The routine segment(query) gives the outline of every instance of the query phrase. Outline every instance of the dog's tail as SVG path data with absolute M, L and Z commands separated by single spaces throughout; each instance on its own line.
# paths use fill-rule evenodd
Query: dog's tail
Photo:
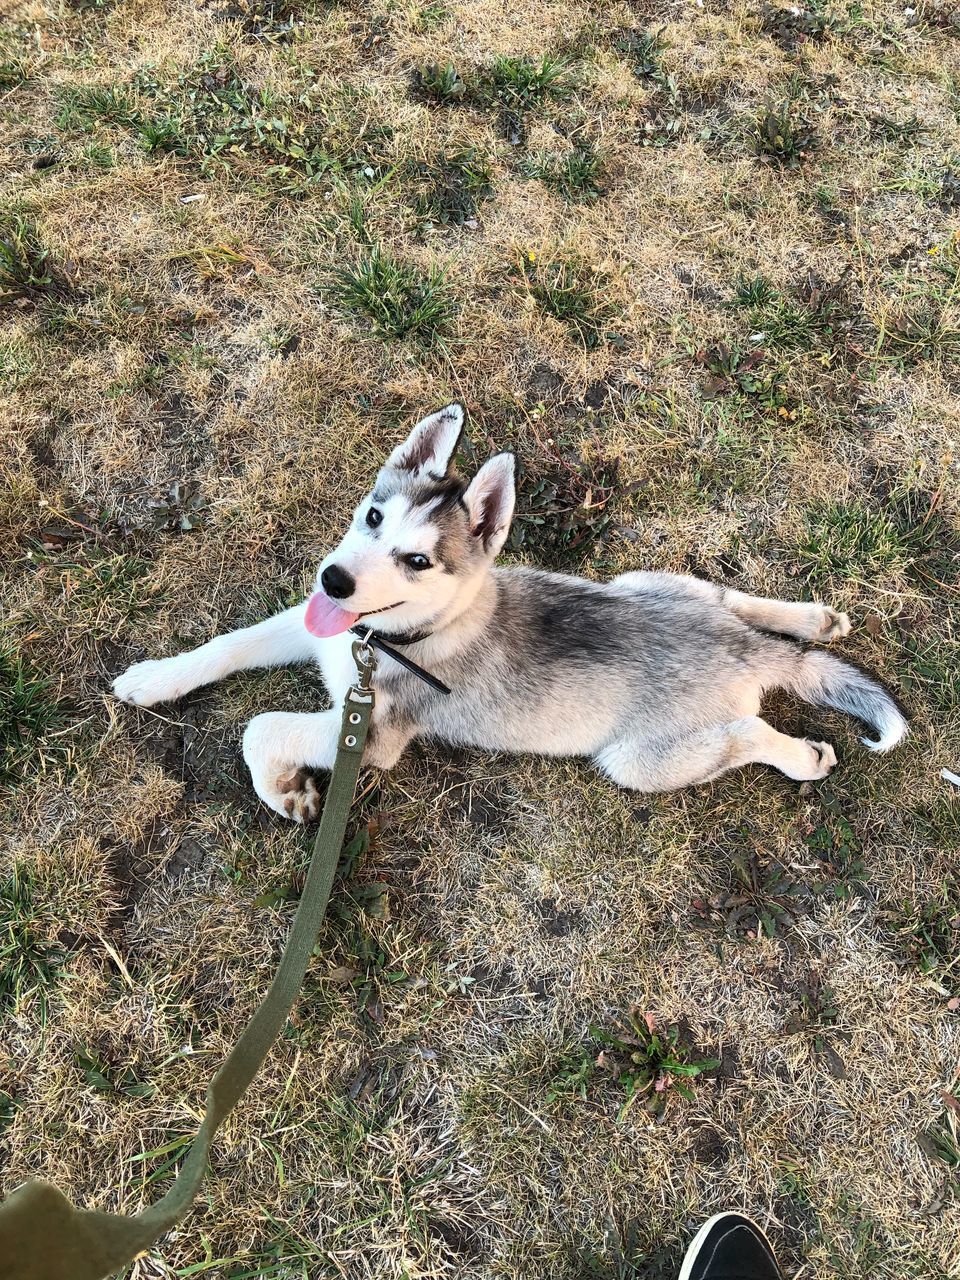
M 812 650 L 803 655 L 786 687 L 813 705 L 827 706 L 858 717 L 878 733 L 877 741 L 861 737 L 862 742 L 873 751 L 888 752 L 908 734 L 908 722 L 893 696 L 876 681 L 854 666 L 822 650 Z

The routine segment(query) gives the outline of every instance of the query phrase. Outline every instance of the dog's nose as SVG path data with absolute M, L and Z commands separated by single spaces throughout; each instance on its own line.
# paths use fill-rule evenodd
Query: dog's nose
M 342 599 L 350 596 L 355 590 L 355 581 L 351 575 L 337 565 L 331 565 L 324 569 L 321 575 L 321 584 L 324 591 L 327 596 L 334 599 Z

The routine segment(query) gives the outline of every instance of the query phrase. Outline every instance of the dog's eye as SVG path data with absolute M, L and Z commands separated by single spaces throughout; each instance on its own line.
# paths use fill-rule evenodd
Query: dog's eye
M 383 519 L 383 515 L 381 511 L 375 507 L 371 507 L 366 514 L 366 522 L 369 527 L 375 528 L 381 524 Z
M 428 570 L 431 566 L 431 562 L 425 555 L 419 554 L 412 554 L 405 557 L 405 563 L 411 568 L 417 571 Z

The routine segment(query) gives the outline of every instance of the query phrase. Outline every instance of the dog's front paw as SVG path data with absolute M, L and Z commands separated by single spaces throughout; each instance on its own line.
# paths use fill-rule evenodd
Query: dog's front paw
M 827 606 L 820 606 L 819 610 L 822 616 L 815 634 L 810 638 L 817 642 L 828 643 L 835 639 L 844 637 L 851 632 L 851 624 L 848 615 L 839 612 Z
M 320 810 L 320 796 L 313 778 L 307 770 L 300 768 L 276 779 L 276 788 L 283 798 L 283 810 L 286 816 L 298 822 L 307 822 L 316 819 Z
M 250 721 L 244 733 L 242 751 L 256 791 L 261 800 L 280 815 L 302 823 L 316 819 L 320 809 L 320 797 L 310 771 L 290 762 L 289 756 L 295 749 L 290 736 L 290 721 L 300 718 L 289 713 L 275 712 L 258 715 Z
M 179 656 L 167 659 L 143 661 L 132 666 L 115 679 L 112 687 L 115 696 L 126 702 L 145 707 L 161 702 L 173 701 L 181 697 L 193 687 L 187 676 L 187 672 Z

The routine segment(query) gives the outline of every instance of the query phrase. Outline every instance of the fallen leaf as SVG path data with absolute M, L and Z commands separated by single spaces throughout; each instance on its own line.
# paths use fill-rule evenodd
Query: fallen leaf
M 338 966 L 331 971 L 328 976 L 331 981 L 338 985 L 349 985 L 358 975 L 358 971 L 346 966 Z

